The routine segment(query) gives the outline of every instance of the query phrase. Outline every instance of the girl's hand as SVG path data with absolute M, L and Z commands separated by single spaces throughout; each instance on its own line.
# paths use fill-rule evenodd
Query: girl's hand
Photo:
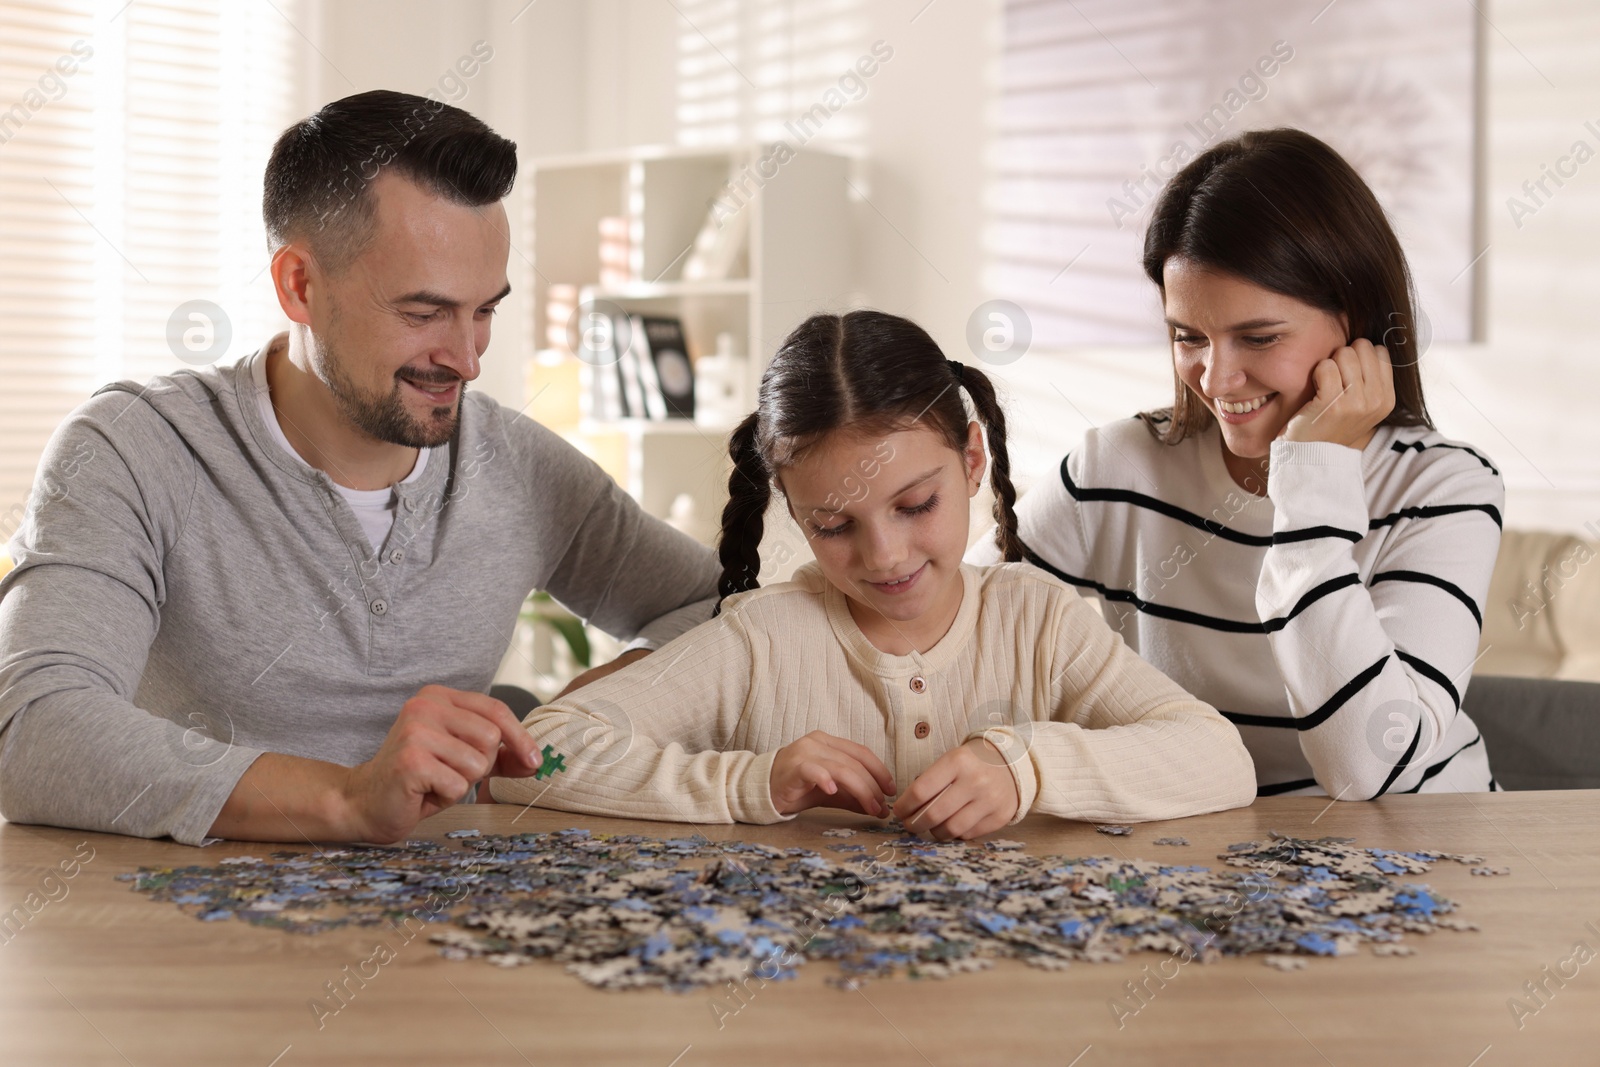
M 988 741 L 977 737 L 942 755 L 927 771 L 916 779 L 895 805 L 895 813 L 909 831 L 924 832 L 938 840 L 963 839 L 983 836 L 1009 823 L 1019 810 L 1020 798 L 1011 772 L 1001 752 Z
M 1395 408 L 1392 364 L 1386 349 L 1361 337 L 1314 366 L 1312 375 L 1317 392 L 1287 423 L 1279 437 L 1287 440 L 1329 442 L 1360 449 L 1369 441 L 1374 430 Z
M 777 811 L 786 815 L 817 806 L 837 807 L 880 818 L 888 815 L 887 796 L 896 792 L 894 780 L 880 759 L 870 750 L 855 742 L 819 731 L 814 731 L 778 749 L 772 767 L 768 790 Z

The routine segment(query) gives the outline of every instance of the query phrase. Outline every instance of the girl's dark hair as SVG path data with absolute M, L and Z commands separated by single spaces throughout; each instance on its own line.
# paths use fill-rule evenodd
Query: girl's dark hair
M 1145 274 L 1164 291 L 1163 268 L 1173 256 L 1234 276 L 1344 318 L 1351 339 L 1364 338 L 1387 349 L 1394 368 L 1395 407 L 1384 424 L 1432 426 L 1423 398 L 1411 277 L 1400 245 L 1375 195 L 1348 162 L 1324 142 L 1298 129 L 1282 128 L 1248 132 L 1212 147 L 1185 166 L 1162 191 L 1146 234 L 1142 261 Z M 1152 433 L 1172 445 L 1209 427 L 1213 417 L 1174 373 L 1175 399 L 1172 409 L 1141 414 Z
M 784 341 L 761 377 L 757 410 L 742 421 L 730 437 L 729 452 L 733 465 L 718 547 L 723 571 L 718 590 L 722 597 L 759 587 L 760 543 L 775 476 L 831 432 L 843 428 L 866 434 L 893 433 L 923 421 L 959 453 L 967 447 L 968 416 L 960 394 L 964 386 L 987 436 L 998 546 L 1006 562 L 1024 558 L 1014 510 L 1016 494 L 1010 479 L 1005 420 L 991 382 L 979 369 L 950 361 L 921 327 L 903 318 L 877 311 L 859 310 L 843 315 L 816 315 L 803 322 Z

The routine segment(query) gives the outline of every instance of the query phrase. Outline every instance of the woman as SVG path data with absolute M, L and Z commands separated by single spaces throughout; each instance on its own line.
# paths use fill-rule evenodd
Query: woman
M 1108 619 L 1135 651 L 1238 725 L 1257 766 L 1258 795 L 1327 793 L 1337 799 L 1368 799 L 1391 792 L 1495 790 L 1482 737 L 1459 705 L 1478 649 L 1483 606 L 1500 540 L 1503 484 L 1488 458 L 1433 431 L 1422 393 L 1409 273 L 1399 244 L 1369 188 L 1336 152 L 1306 132 L 1280 129 L 1248 133 L 1212 148 L 1188 164 L 1163 191 L 1146 236 L 1142 265 L 1163 296 L 1176 376 L 1173 407 L 1098 428 L 1017 506 L 1020 532 L 1032 562 L 1102 599 Z M 967 558 L 986 563 L 994 554 L 985 542 Z

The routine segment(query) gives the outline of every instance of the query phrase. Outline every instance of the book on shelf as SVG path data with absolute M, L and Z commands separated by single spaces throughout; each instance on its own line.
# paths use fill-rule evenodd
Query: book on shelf
M 694 418 L 694 373 L 681 321 L 677 318 L 661 316 L 639 316 L 634 333 L 635 338 L 642 337 L 643 361 L 649 364 L 649 373 L 660 402 L 661 415 L 651 415 L 658 418 Z
M 630 347 L 636 359 L 635 368 L 645 409 L 644 413 L 647 418 L 660 420 L 668 417 L 668 411 L 642 316 L 636 315 L 630 317 L 632 327 Z
M 599 421 L 614 421 L 624 416 L 622 384 L 618 369 L 617 324 L 612 317 L 591 310 L 586 314 L 576 353 L 584 365 L 580 368 L 581 415 Z
M 614 369 L 620 383 L 623 417 L 642 418 L 650 417 L 647 411 L 639 364 L 649 357 L 640 352 L 641 344 L 638 331 L 631 329 L 631 322 L 618 315 L 615 336 L 622 337 L 627 331 L 627 342 L 619 344 Z
M 653 420 L 693 419 L 695 382 L 682 324 L 676 317 L 637 315 L 613 315 L 610 330 L 600 330 L 599 348 L 585 349 L 585 416 L 600 421 L 634 418 Z

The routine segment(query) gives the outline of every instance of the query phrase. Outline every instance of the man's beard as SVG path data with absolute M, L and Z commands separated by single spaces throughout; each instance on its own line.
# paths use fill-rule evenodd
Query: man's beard
M 330 392 L 342 414 L 359 430 L 376 440 L 413 448 L 429 448 L 444 444 L 453 438 L 458 427 L 460 408 L 468 383 L 446 370 L 428 374 L 407 370 L 401 372 L 407 380 L 423 385 L 448 385 L 460 381 L 460 389 L 452 403 L 435 406 L 425 418 L 419 420 L 407 410 L 402 394 L 401 374 L 396 375 L 392 389 L 387 394 L 363 392 L 349 376 L 344 361 L 325 337 L 314 339 L 310 353 L 313 367 Z

